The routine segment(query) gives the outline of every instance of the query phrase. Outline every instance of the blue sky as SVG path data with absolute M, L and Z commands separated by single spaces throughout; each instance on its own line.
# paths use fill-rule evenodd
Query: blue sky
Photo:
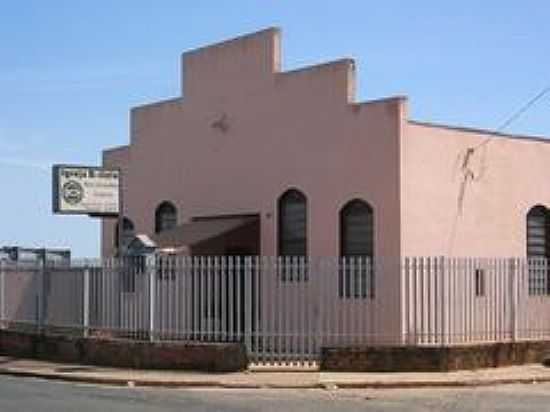
M 399 94 L 409 95 L 411 116 L 415 119 L 490 128 L 496 128 L 511 114 L 550 83 L 550 3 L 544 0 L 515 2 L 463 0 L 459 2 L 425 1 L 408 2 L 388 0 L 382 2 L 358 1 L 161 1 L 39 1 L 4 2 L 0 11 L 0 175 L 3 187 L 0 205 L 0 245 L 11 244 L 30 246 L 71 247 L 75 256 L 97 256 L 99 248 L 99 222 L 86 217 L 53 216 L 51 212 L 50 165 L 55 162 L 98 164 L 102 148 L 128 142 L 128 111 L 131 106 L 179 95 L 179 56 L 183 51 L 270 26 L 280 26 L 283 31 L 283 69 L 289 69 L 342 57 L 355 57 L 358 68 L 359 99 L 364 100 Z M 547 96 L 508 129 L 512 132 L 550 136 L 550 96 Z

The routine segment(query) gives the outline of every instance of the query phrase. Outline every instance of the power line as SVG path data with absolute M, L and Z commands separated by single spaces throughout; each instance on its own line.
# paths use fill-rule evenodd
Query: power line
M 463 174 L 458 196 L 457 201 L 457 211 L 454 219 L 449 242 L 449 253 L 451 253 L 458 228 L 459 217 L 462 213 L 465 198 L 469 183 L 476 180 L 475 174 L 474 173 L 470 166 L 472 156 L 473 156 L 476 150 L 489 143 L 495 136 L 490 136 L 476 146 L 467 148 L 461 167 L 461 170 Z M 522 115 L 547 94 L 550 93 L 550 86 L 545 88 L 503 122 L 495 131 L 495 133 L 501 132 Z
M 497 133 L 501 132 L 521 116 L 528 110 L 536 103 L 543 98 L 546 94 L 550 93 L 550 86 L 545 88 L 530 100 L 523 106 L 515 112 L 500 125 L 495 131 Z M 494 137 L 488 137 L 482 142 L 473 148 L 474 150 L 487 144 Z

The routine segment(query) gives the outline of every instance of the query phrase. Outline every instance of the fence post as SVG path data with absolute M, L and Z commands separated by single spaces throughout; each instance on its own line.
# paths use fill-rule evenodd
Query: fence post
M 412 297 L 413 283 L 417 280 L 412 278 L 413 271 L 412 266 L 415 260 L 408 257 L 400 258 L 403 265 L 403 280 L 402 287 L 404 295 L 402 300 L 404 308 L 402 314 L 403 321 L 406 325 L 403 329 L 405 338 L 402 342 L 406 345 L 410 345 L 416 342 L 416 331 L 412 332 L 416 326 L 413 322 L 413 312 L 417 309 L 412 302 Z
M 0 260 L 0 328 L 4 329 L 6 320 L 5 312 L 6 304 L 5 299 L 6 301 L 5 284 L 5 267 L 6 263 Z
M 450 293 L 448 297 L 446 288 L 447 282 L 450 286 L 450 279 L 445 279 L 447 274 L 446 269 L 446 264 L 445 257 L 441 256 L 439 259 L 439 266 L 440 288 L 434 293 L 441 295 L 438 300 L 436 296 L 436 305 L 438 301 L 441 303 L 441 333 L 440 342 L 442 346 L 448 345 L 449 337 L 448 330 L 449 326 L 447 323 L 447 314 L 450 309 L 451 299 Z M 453 304 L 455 303 L 453 300 Z
M 510 322 L 511 338 L 512 342 L 517 340 L 517 321 L 518 299 L 518 281 L 516 260 L 512 257 L 509 261 L 509 279 L 510 283 L 509 288 L 511 295 Z
M 47 296 L 46 283 L 46 258 L 45 253 L 41 253 L 40 256 L 39 271 L 39 275 L 37 305 L 37 320 L 39 333 L 43 331 L 45 326 L 47 313 L 46 315 L 47 308 L 46 303 Z
M 90 300 L 89 302 L 90 294 L 90 270 L 88 262 L 86 261 L 83 274 L 83 334 L 86 339 L 89 335 L 89 326 L 90 304 Z
M 248 352 L 250 353 L 252 349 L 252 295 L 251 291 L 252 287 L 252 258 L 248 256 L 244 258 L 244 264 L 245 266 L 243 283 L 245 296 L 244 297 L 245 301 L 244 308 L 245 314 L 244 318 L 245 344 Z
M 154 255 L 151 255 L 146 258 L 146 263 L 147 271 L 149 278 L 149 339 L 152 343 L 155 339 L 155 325 L 156 303 L 156 260 Z

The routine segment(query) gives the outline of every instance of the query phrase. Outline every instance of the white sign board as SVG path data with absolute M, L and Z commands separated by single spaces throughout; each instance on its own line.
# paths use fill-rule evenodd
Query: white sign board
M 120 208 L 120 170 L 97 167 L 56 165 L 53 168 L 53 212 L 60 214 L 84 214 L 98 216 L 113 216 L 118 215 Z

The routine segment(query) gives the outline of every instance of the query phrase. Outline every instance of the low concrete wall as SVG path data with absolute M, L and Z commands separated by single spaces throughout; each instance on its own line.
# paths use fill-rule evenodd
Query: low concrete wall
M 239 343 L 169 342 L 153 342 L 110 339 L 91 339 L 41 334 L 34 334 L 2 330 L 0 334 L 0 354 L 11 356 L 74 363 L 80 363 L 104 366 L 151 369 L 192 370 L 219 372 L 232 372 L 247 369 L 248 363 L 245 346 Z
M 498 367 L 542 362 L 543 358 L 550 353 L 550 341 L 535 341 L 531 342 L 518 342 L 472 345 L 449 347 L 330 347 L 322 349 L 320 366 L 323 371 L 373 372 L 441 372 L 471 369 Z

